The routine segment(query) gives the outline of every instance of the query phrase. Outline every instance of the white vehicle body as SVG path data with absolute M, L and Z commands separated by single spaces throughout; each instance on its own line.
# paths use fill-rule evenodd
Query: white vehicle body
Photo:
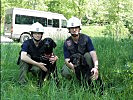
M 22 42 L 27 39 L 30 38 L 30 33 L 31 25 L 36 22 L 37 22 L 41 23 L 44 27 L 44 33 L 43 38 L 48 37 L 50 37 L 54 39 L 64 39 L 68 37 L 69 35 L 67 28 L 66 29 L 67 24 L 67 20 L 64 16 L 64 15 L 56 13 L 40 11 L 27 9 L 19 8 L 12 8 L 7 10 L 6 11 L 5 19 L 4 30 L 4 35 L 12 39 L 20 39 L 21 43 Z
M 12 43 L 14 41 L 12 39 L 2 36 L 0 36 L 0 43 Z

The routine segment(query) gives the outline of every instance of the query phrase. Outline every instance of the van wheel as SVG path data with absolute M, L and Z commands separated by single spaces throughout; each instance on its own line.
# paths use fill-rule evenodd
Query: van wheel
M 31 36 L 28 34 L 22 34 L 20 38 L 20 42 L 22 43 L 26 40 L 31 39 Z

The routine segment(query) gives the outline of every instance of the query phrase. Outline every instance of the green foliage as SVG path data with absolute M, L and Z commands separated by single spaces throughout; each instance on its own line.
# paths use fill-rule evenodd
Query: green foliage
M 129 32 L 127 28 L 126 28 L 122 22 L 120 22 L 116 24 L 113 23 L 105 26 L 106 28 L 102 31 L 103 35 L 112 37 L 118 39 L 120 39 L 126 36 L 127 38 L 129 34 Z
M 1 26 L 0 37 L 4 32 L 4 27 L 2 23 Z
M 81 31 L 83 32 L 81 33 L 86 33 L 88 35 L 92 37 L 103 37 L 102 31 L 103 32 L 104 31 L 106 27 L 104 26 L 83 26 Z
M 49 11 L 64 14 L 66 18 L 70 18 L 72 16 L 76 16 L 81 19 L 82 19 L 83 24 L 93 23 L 97 23 L 101 25 L 103 25 L 111 22 L 116 23 L 120 21 L 127 21 L 127 18 L 130 19 L 133 19 L 132 17 L 133 7 L 133 1 L 131 0 L 94 0 L 57 0 L 2 0 L 1 12 L 2 17 L 1 18 L 2 23 L 4 22 L 4 18 L 5 12 L 6 9 L 15 7 L 33 9 L 45 11 Z M 132 24 L 128 26 L 130 27 L 132 25 Z M 130 23 L 129 19 L 128 21 Z M 131 30 L 130 28 L 128 29 Z
M 126 28 L 128 28 L 129 31 L 132 35 L 133 33 L 133 18 L 131 17 L 127 17 L 129 18 L 122 19 L 124 20 L 124 24 Z
M 4 22 L 4 18 L 6 9 L 13 8 L 15 7 L 20 8 L 33 9 L 40 10 L 45 11 L 43 10 L 47 11 L 47 7 L 44 2 L 43 0 L 2 0 L 1 3 L 2 3 L 1 10 L 1 15 L 2 15 L 1 19 L 2 23 Z
M 83 32 L 85 32 L 91 37 L 97 53 L 99 61 L 99 68 L 100 74 L 105 84 L 105 86 L 104 95 L 100 96 L 98 92 L 98 87 L 90 88 L 92 87 L 84 88 L 82 87 L 74 76 L 72 80 L 69 80 L 65 79 L 61 76 L 60 72 L 62 67 L 64 63 L 63 50 L 62 46 L 64 41 L 60 40 L 57 41 L 57 46 L 55 50 L 54 51 L 55 53 L 59 58 L 57 62 L 59 78 L 60 80 L 60 85 L 57 87 L 54 82 L 53 79 L 47 80 L 44 82 L 44 86 L 40 89 L 39 90 L 36 86 L 36 82 L 32 76 L 29 76 L 29 82 L 27 85 L 23 86 L 18 85 L 17 80 L 18 80 L 19 68 L 16 64 L 16 63 L 20 49 L 21 44 L 15 43 L 5 44 L 1 44 L 1 96 L 2 100 L 8 100 L 6 99 L 15 100 L 43 100 L 41 99 L 50 100 L 95 100 L 93 99 L 100 100 L 132 100 L 133 96 L 133 51 L 132 53 L 133 47 L 133 40 L 124 38 L 118 41 L 116 41 L 109 37 L 94 36 L 97 34 L 100 34 L 104 27 L 94 27 L 90 26 L 92 27 L 83 27 Z
M 129 33 L 124 24 L 124 18 L 126 21 L 128 17 L 127 17 L 128 15 L 130 19 L 132 16 L 133 15 L 128 13 L 131 13 L 132 10 L 131 10 L 132 7 L 130 6 L 132 4 L 129 4 L 133 2 L 129 0 L 130 1 L 124 0 L 126 1 L 120 0 L 114 0 L 116 1 L 112 0 L 109 0 L 108 4 L 106 6 L 108 12 L 107 16 L 108 20 L 108 22 L 112 23 L 109 25 L 111 27 L 110 30 L 108 26 L 107 27 L 106 31 L 108 31 L 108 28 L 110 32 L 114 34 L 113 36 L 117 38 L 117 39 L 120 38 L 122 38 L 120 37 L 124 35 L 122 34 L 126 34 L 128 35 Z M 130 7 L 131 7 L 130 9 L 129 7 Z M 127 28 L 129 28 L 128 26 Z M 107 34 L 109 33 L 105 33 Z
M 72 16 L 76 16 L 81 19 L 83 18 L 81 17 L 85 15 L 85 11 L 86 5 L 87 0 L 66 0 L 68 1 L 64 0 L 55 0 L 57 1 L 53 0 L 49 0 L 51 1 L 47 1 L 46 3 L 48 7 L 48 11 L 60 13 L 65 15 L 66 18 L 70 18 Z

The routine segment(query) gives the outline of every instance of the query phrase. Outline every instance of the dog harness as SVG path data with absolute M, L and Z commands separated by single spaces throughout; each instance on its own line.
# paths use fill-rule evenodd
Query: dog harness
M 52 53 L 51 54 L 47 54 L 41 55 L 40 59 L 43 60 L 49 60 L 49 58 L 54 57 L 56 56 Z

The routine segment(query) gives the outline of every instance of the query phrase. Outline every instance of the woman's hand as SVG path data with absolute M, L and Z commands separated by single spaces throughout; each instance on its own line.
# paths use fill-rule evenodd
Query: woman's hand
M 94 68 L 91 69 L 91 72 L 94 74 L 91 76 L 92 80 L 97 80 L 98 78 L 98 69 L 94 67 Z

